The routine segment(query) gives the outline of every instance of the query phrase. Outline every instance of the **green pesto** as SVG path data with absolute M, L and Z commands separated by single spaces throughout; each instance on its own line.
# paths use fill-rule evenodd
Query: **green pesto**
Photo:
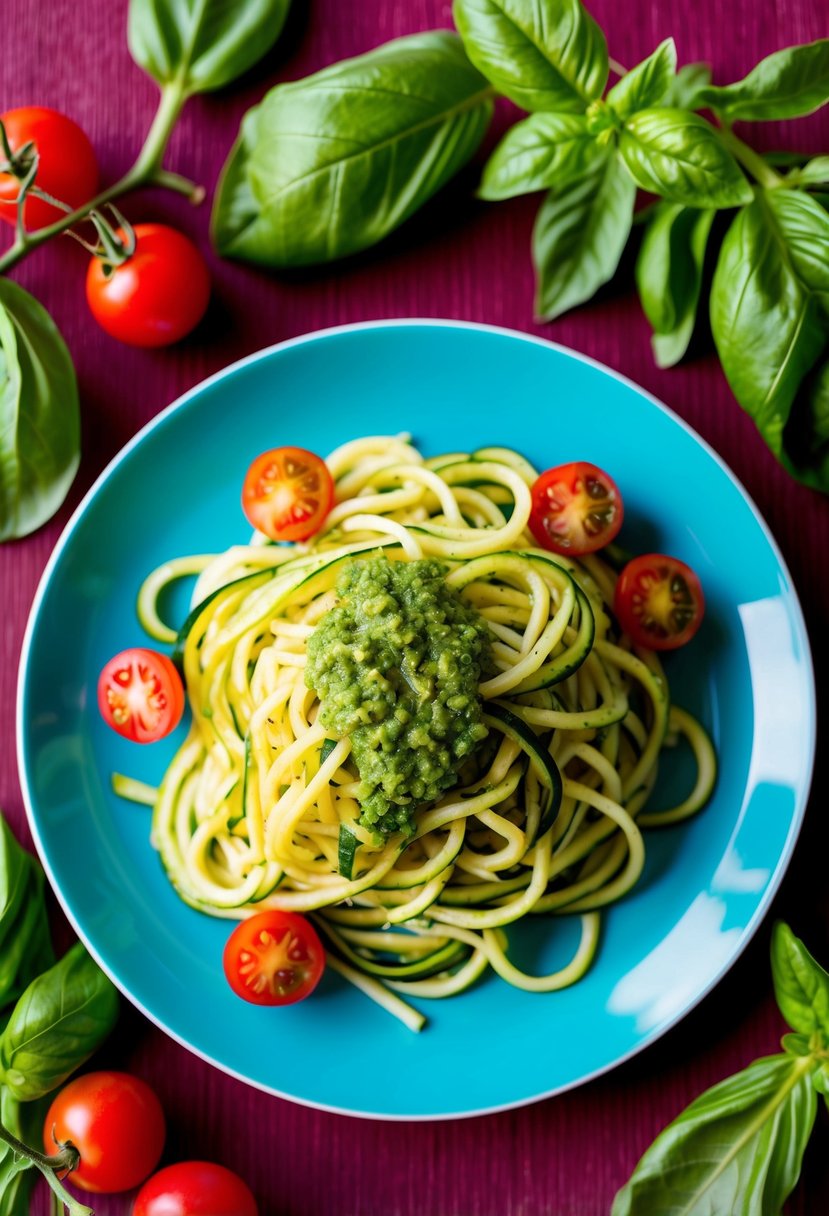
M 433 800 L 457 782 L 458 767 L 487 734 L 477 687 L 482 674 L 491 664 L 489 632 L 483 618 L 445 583 L 446 567 L 434 560 L 392 561 L 382 556 L 351 562 L 338 582 L 338 602 L 322 619 L 309 639 L 305 681 L 321 700 L 321 721 L 332 734 L 351 737 L 353 755 L 361 778 L 358 796 L 362 810 L 360 823 L 381 836 L 414 830 L 413 812 L 419 805 Z

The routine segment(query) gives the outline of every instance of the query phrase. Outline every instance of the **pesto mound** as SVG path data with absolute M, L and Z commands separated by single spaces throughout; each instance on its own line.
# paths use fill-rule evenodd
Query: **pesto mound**
M 321 722 L 334 736 L 349 736 L 360 779 L 361 824 L 382 836 L 414 830 L 413 813 L 419 805 L 432 801 L 457 782 L 458 767 L 487 734 L 477 683 L 491 662 L 489 631 L 482 617 L 445 583 L 446 567 L 434 560 L 392 561 L 380 556 L 350 563 L 337 584 L 338 602 L 322 619 L 309 639 L 305 681 L 321 700 Z

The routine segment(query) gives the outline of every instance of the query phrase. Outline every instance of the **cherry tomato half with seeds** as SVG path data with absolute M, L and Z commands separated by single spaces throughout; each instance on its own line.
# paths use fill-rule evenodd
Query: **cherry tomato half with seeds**
M 292 1004 L 309 996 L 321 979 L 325 966 L 325 951 L 312 925 L 302 915 L 273 909 L 256 914 L 240 923 L 232 932 L 225 946 L 223 960 L 225 975 L 233 991 L 248 1002 L 259 1005 L 276 1006 Z
M 1 115 L 12 152 L 18 152 L 28 141 L 35 143 L 39 159 L 35 185 L 72 209 L 79 207 L 94 197 L 99 187 L 99 171 L 93 147 L 83 130 L 70 118 L 55 110 L 45 107 L 29 106 L 10 110 Z M 36 230 L 63 218 L 66 212 L 29 194 L 24 205 L 24 224 L 30 230 Z M 12 224 L 16 223 L 16 204 L 19 192 L 19 180 L 12 174 L 0 174 L 0 217 Z
M 637 645 L 656 650 L 672 650 L 684 645 L 695 635 L 703 619 L 705 604 L 700 580 L 691 568 L 678 559 L 663 554 L 648 554 L 634 558 L 623 569 L 615 586 L 614 611 L 622 628 Z
M 86 1191 L 110 1194 L 135 1188 L 150 1175 L 157 1165 L 163 1149 L 166 1131 L 163 1109 L 155 1093 L 143 1080 L 125 1073 L 101 1071 L 80 1076 L 65 1086 L 52 1101 L 44 1122 L 44 1146 L 47 1153 L 54 1153 L 57 1142 L 71 1140 L 80 1153 L 80 1166 L 68 1175 L 68 1180 Z
M 98 680 L 98 701 L 100 712 L 109 726 L 122 736 L 138 743 L 152 743 L 171 733 L 181 720 L 185 699 L 182 680 L 174 664 L 166 655 L 145 648 L 132 648 L 119 653 L 105 665 Z
M 263 453 L 254 460 L 246 474 L 242 494 L 242 508 L 251 525 L 275 541 L 304 541 L 319 531 L 334 501 L 334 482 L 323 459 L 300 447 L 280 447 Z
M 185 1161 L 165 1167 L 146 1182 L 137 1195 L 131 1216 L 258 1216 L 257 1204 L 251 1191 L 238 1175 L 218 1164 L 199 1161 Z
M 192 330 L 204 316 L 210 296 L 210 279 L 205 261 L 194 243 L 177 230 L 161 224 L 147 223 L 134 225 L 135 249 L 131 256 L 119 266 L 109 266 L 97 256 L 92 258 L 87 272 L 86 293 L 90 309 L 98 324 L 111 336 L 129 345 L 141 347 L 159 347 L 177 342 Z M 119 237 L 125 241 L 124 230 L 118 230 Z
M 622 525 L 624 512 L 622 497 L 614 481 L 594 464 L 579 461 L 557 466 L 542 473 L 532 487 L 532 504 L 529 521 L 530 530 L 540 546 L 561 555 L 578 556 L 597 551 L 612 541 L 617 535 Z

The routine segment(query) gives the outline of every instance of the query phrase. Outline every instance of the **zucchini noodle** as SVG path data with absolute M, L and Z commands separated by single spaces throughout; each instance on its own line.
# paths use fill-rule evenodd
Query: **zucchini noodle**
M 177 636 L 175 658 L 182 665 L 193 723 L 156 794 L 119 776 L 116 787 L 136 801 L 154 801 L 152 840 L 181 899 L 206 914 L 238 919 L 270 907 L 313 914 L 336 970 L 416 1031 L 425 1020 L 400 997 L 439 998 L 464 992 L 490 968 L 506 981 L 528 992 L 550 992 L 576 982 L 589 969 L 599 944 L 601 912 L 635 886 L 646 859 L 641 827 L 679 822 L 705 805 L 716 779 L 716 756 L 705 730 L 688 712 L 671 706 L 667 679 L 656 655 L 620 636 L 610 609 L 616 573 L 599 554 L 575 561 L 537 548 L 527 528 L 535 469 L 506 447 L 425 459 L 403 436 L 355 439 L 326 459 L 336 486 L 336 502 L 321 531 L 307 544 L 273 545 L 260 535 L 219 555 L 172 561 L 150 574 L 139 594 L 140 615 L 155 638 L 172 638 L 156 607 L 167 582 L 197 572 L 191 613 Z M 308 639 L 336 600 L 336 584 L 345 567 L 380 552 L 393 563 L 435 558 L 446 568 L 445 582 L 487 622 L 494 665 L 478 685 L 487 737 L 459 766 L 455 786 L 414 813 L 414 831 L 382 837 L 360 822 L 359 778 L 349 737 L 329 738 L 315 692 L 304 683 Z M 510 962 L 507 927 L 537 915 L 578 917 L 581 939 L 570 961 L 548 976 L 529 976 Z M 644 812 L 664 747 L 683 735 L 690 745 L 698 770 L 691 793 L 673 809 Z

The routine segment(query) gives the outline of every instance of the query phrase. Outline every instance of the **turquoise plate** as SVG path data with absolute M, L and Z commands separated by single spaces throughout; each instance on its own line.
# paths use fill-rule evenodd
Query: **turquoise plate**
M 786 868 L 804 812 L 813 758 L 815 721 L 813 671 L 800 607 L 782 558 L 763 520 L 725 465 L 683 422 L 631 383 L 573 352 L 519 334 L 464 324 L 415 321 L 345 327 L 290 341 L 243 360 L 192 390 L 140 432 L 103 473 L 67 526 L 40 584 L 22 651 L 18 716 L 20 772 L 31 825 L 45 868 L 69 918 L 98 961 L 135 1005 L 175 1039 L 227 1072 L 281 1096 L 329 1110 L 385 1118 L 446 1118 L 504 1109 L 562 1091 L 613 1067 L 664 1033 L 724 975 L 757 927 Z M 324 453 L 355 436 L 409 430 L 427 455 L 500 443 L 520 449 L 540 467 L 583 457 L 611 471 L 626 499 L 623 541 L 631 550 L 666 550 L 690 563 L 702 578 L 709 608 L 695 644 L 667 660 L 676 700 L 701 716 L 714 737 L 722 765 L 716 792 L 706 811 L 682 827 L 649 833 L 647 870 L 634 893 L 607 913 L 596 964 L 583 981 L 560 994 L 526 995 L 492 976 L 459 998 L 422 1004 L 431 1024 L 417 1037 L 334 974 L 326 975 L 314 999 L 287 1010 L 248 1006 L 233 995 L 222 977 L 221 955 L 229 924 L 195 912 L 178 901 L 149 843 L 149 813 L 112 795 L 109 775 L 115 770 L 157 783 L 185 728 L 158 745 L 142 749 L 113 735 L 98 717 L 95 689 L 98 671 L 115 651 L 146 642 L 135 616 L 135 595 L 147 571 L 176 554 L 220 550 L 250 535 L 238 501 L 242 477 L 252 457 L 271 445 L 300 444 Z M 575 943 L 578 926 L 568 919 L 534 921 L 518 961 L 548 971 L 565 960 Z M 516 1043 L 529 1068 L 510 1064 Z M 332 1054 L 319 1047 L 340 1042 L 346 1050 Z M 653 805 L 675 793 L 664 785 Z M 674 771 L 688 777 L 680 754 Z

